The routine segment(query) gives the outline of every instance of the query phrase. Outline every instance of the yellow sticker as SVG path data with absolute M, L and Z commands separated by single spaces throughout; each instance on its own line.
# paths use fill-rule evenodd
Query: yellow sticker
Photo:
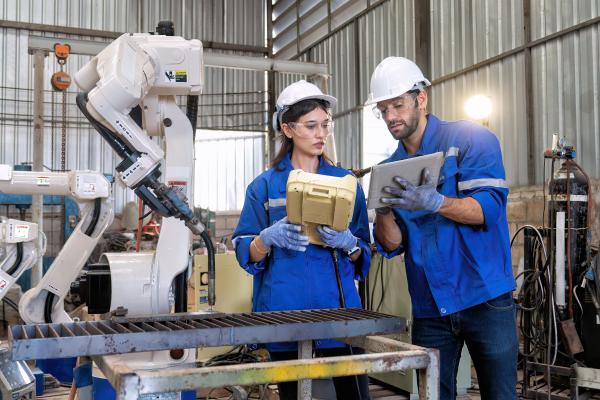
M 187 82 L 187 70 L 186 70 L 180 69 L 182 70 L 176 70 L 175 73 L 175 81 L 178 82 Z

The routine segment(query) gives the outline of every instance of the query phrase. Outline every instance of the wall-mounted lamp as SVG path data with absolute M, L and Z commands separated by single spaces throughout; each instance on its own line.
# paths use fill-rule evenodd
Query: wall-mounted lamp
M 476 95 L 471 97 L 465 102 L 464 109 L 468 117 L 473 120 L 477 121 L 481 123 L 485 126 L 489 126 L 489 117 L 492 111 L 492 104 L 491 100 L 488 96 L 480 95 Z

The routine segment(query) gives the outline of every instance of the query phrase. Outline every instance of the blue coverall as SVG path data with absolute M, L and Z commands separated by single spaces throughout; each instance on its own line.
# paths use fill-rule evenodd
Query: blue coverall
M 510 293 L 516 286 L 513 276 L 506 208 L 508 190 L 499 142 L 494 134 L 480 125 L 465 121 L 444 122 L 430 113 L 420 147 L 414 155 L 407 154 L 402 141 L 387 162 L 443 151 L 445 158 L 436 191 L 447 197 L 460 199 L 470 197 L 478 202 L 483 212 L 484 222 L 480 225 L 469 225 L 456 222 L 437 213 L 393 209 L 394 215 L 402 234 L 402 246 L 392 251 L 385 251 L 377 240 L 375 244 L 382 255 L 389 258 L 405 252 L 406 270 L 414 317 L 412 335 L 414 344 L 440 349 L 441 362 L 441 399 L 454 399 L 456 395 L 456 376 L 462 345 L 466 343 L 477 371 L 482 398 L 507 400 L 515 398 L 517 350 L 515 306 Z
M 232 236 L 238 262 L 254 278 L 253 293 L 253 311 L 267 311 L 336 308 L 340 308 L 340 300 L 332 256 L 329 249 L 310 243 L 305 252 L 301 252 L 274 247 L 269 255 L 259 262 L 254 263 L 250 261 L 250 243 L 263 230 L 286 216 L 286 185 L 289 173 L 293 168 L 289 154 L 275 167 L 269 169 L 260 175 L 248 186 L 239 224 Z M 367 275 L 371 260 L 370 239 L 365 197 L 362 188 L 358 184 L 353 216 L 349 228 L 358 240 L 358 245 L 362 251 L 360 256 L 354 263 L 343 251 L 339 251 L 339 267 L 346 306 L 350 308 L 361 308 L 361 303 L 355 285 L 355 280 L 363 280 Z M 341 177 L 350 173 L 346 170 L 330 165 L 321 156 L 318 170 L 319 174 Z M 296 351 L 298 346 L 294 343 L 271 343 L 266 346 L 271 351 Z M 344 347 L 343 343 L 333 340 L 315 340 L 315 348 Z

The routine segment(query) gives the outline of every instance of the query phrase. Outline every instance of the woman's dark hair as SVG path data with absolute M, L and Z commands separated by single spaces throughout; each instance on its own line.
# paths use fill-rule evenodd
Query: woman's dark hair
M 291 106 L 281 117 L 281 125 L 292 122 L 296 122 L 304 115 L 320 107 L 324 111 L 329 114 L 329 104 L 327 101 L 318 99 L 306 99 L 308 100 L 303 100 Z M 287 154 L 293 150 L 293 140 L 287 137 L 283 132 L 283 128 L 281 128 L 281 134 L 279 139 L 281 143 L 280 150 L 270 163 L 270 167 L 275 167 L 284 159 Z M 333 165 L 333 163 L 329 157 L 323 152 L 323 156 L 327 162 Z

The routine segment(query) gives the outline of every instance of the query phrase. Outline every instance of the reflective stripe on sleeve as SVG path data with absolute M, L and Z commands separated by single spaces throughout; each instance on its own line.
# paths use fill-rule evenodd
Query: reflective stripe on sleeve
M 268 201 L 268 207 L 274 207 L 285 206 L 286 204 L 286 198 L 282 198 L 274 199 L 269 198 Z
M 457 147 L 451 147 L 446 151 L 445 158 L 452 156 L 453 156 L 457 157 L 459 153 L 459 148 Z
M 459 191 L 462 191 L 482 187 L 489 187 L 504 188 L 508 189 L 508 186 L 505 180 L 503 179 L 481 178 L 483 179 L 476 179 L 464 181 L 458 183 L 458 187 Z

